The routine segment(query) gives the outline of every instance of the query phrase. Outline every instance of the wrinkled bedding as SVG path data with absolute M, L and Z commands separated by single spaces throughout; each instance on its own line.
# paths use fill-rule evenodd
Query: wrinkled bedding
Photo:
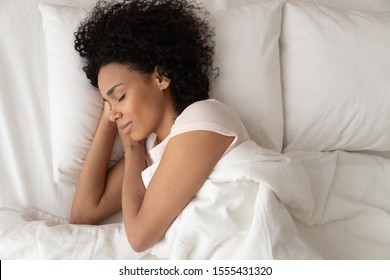
M 247 141 L 235 148 L 220 161 L 199 192 L 172 224 L 164 238 L 148 251 L 138 254 L 132 251 L 128 244 L 122 223 L 117 223 L 99 226 L 79 225 L 70 225 L 66 221 L 33 209 L 25 210 L 3 207 L 0 211 L 0 257 L 4 259 L 13 258 L 58 259 L 136 259 L 148 257 L 162 259 L 306 259 L 321 258 L 318 254 L 302 241 L 291 216 L 285 205 L 298 217 L 310 216 L 313 209 L 313 200 L 310 189 L 310 182 L 303 168 L 298 164 L 291 163 L 287 157 L 261 148 L 251 141 Z M 143 178 L 147 185 L 158 164 L 154 164 L 143 172 Z
M 315 208 L 311 216 L 303 217 L 299 220 L 295 219 L 298 229 L 304 239 L 325 259 L 390 259 L 390 153 L 386 152 L 356 152 L 335 151 L 331 152 L 290 152 L 286 154 L 292 161 L 301 163 L 310 179 Z
M 237 177 L 227 169 L 218 167 L 212 175 L 225 176 L 222 180 L 212 177 L 208 189 L 203 189 L 195 199 L 202 207 L 192 204 L 173 225 L 161 242 L 149 251 L 138 255 L 132 251 L 126 239 L 123 226 L 118 217 L 101 226 L 85 226 L 69 225 L 68 221 L 74 187 L 57 186 L 53 178 L 52 149 L 50 139 L 50 122 L 45 41 L 38 3 L 56 3 L 70 6 L 89 7 L 96 0 L 0 0 L 0 204 L 0 259 L 106 259 L 173 258 L 210 256 L 210 258 L 229 257 L 284 258 L 308 258 L 313 256 L 306 243 L 325 259 L 390 259 L 390 152 L 311 152 L 293 151 L 285 154 L 294 164 L 290 164 L 286 157 L 264 151 L 268 158 L 257 155 L 265 161 L 262 166 L 272 166 L 272 160 L 289 166 L 294 165 L 299 174 L 305 175 L 294 177 L 293 184 L 286 179 L 295 174 L 287 173 L 279 178 L 272 177 L 266 168 L 257 174 L 254 167 Z M 363 10 L 374 3 L 382 3 L 379 10 L 384 10 L 390 1 L 340 1 L 310 0 L 309 2 L 327 2 L 339 7 L 359 6 Z M 186 216 L 196 219 L 199 230 L 194 234 L 184 226 L 195 226 L 185 221 Z M 229 180 L 242 183 L 247 191 L 241 193 L 228 183 Z M 244 231 L 234 235 L 234 228 L 244 228 L 254 235 L 245 236 Z M 224 217 L 208 227 L 208 217 Z M 232 252 L 232 245 L 244 244 L 240 250 Z M 219 207 L 219 211 L 207 211 L 212 204 Z M 217 225 L 226 229 L 226 234 L 218 233 Z M 225 210 L 220 207 L 220 203 L 229 203 L 229 208 Z M 236 200 L 226 200 L 227 196 L 239 196 Z M 232 167 L 240 167 L 240 160 L 236 160 Z M 218 195 L 217 201 L 211 200 L 209 196 Z M 255 234 L 259 234 L 259 239 L 252 243 Z M 241 208 L 233 202 L 244 202 Z M 225 1 L 212 1 L 217 6 Z M 252 210 L 256 210 L 247 215 L 252 202 Z M 287 185 L 272 184 L 286 181 Z M 187 241 L 180 244 L 175 238 Z M 286 248 L 298 250 L 290 253 Z M 210 234 L 209 239 L 204 239 L 205 234 Z M 145 173 L 145 179 L 152 174 Z M 257 219 L 262 224 L 254 224 Z M 280 228 L 287 231 L 276 232 Z M 176 246 L 171 251 L 169 245 Z M 204 246 L 214 246 L 211 250 Z M 269 212 L 266 216 L 263 207 Z M 302 185 L 295 183 L 305 181 Z
M 263 258 L 305 258 L 313 257 L 306 243 L 317 252 L 320 258 L 329 259 L 390 259 L 390 154 L 349 153 L 340 151 L 328 152 L 290 152 L 283 156 L 264 150 L 257 155 L 259 161 L 245 162 L 251 166 L 238 176 L 232 169 L 246 166 L 233 151 L 229 155 L 230 161 L 221 162 L 210 176 L 213 183 L 207 181 L 208 188 L 203 188 L 192 203 L 174 223 L 163 239 L 148 252 L 137 254 L 133 252 L 127 242 L 122 223 L 114 223 L 98 226 L 87 226 L 69 225 L 66 219 L 62 219 L 31 208 L 0 207 L 0 259 L 114 259 L 199 258 L 204 255 L 213 258 L 244 257 Z M 254 242 L 254 236 L 249 234 L 245 240 L 245 232 L 233 231 L 239 227 L 244 228 L 255 234 L 259 234 Z M 153 172 L 154 166 L 144 172 L 146 182 Z M 230 182 L 245 182 L 241 191 Z M 284 172 L 281 177 L 274 177 L 277 173 L 269 170 Z M 187 217 L 193 218 L 197 225 L 188 222 Z M 287 166 L 293 166 L 294 173 L 288 172 Z M 288 252 L 286 248 L 296 249 L 301 246 L 298 251 Z M 261 207 L 269 207 L 267 216 Z M 220 206 L 223 202 L 230 206 L 225 209 Z M 209 211 L 213 204 L 216 211 Z M 237 202 L 245 202 L 240 208 Z M 217 232 L 220 226 L 225 232 Z M 238 243 L 243 245 L 232 250 Z M 261 174 L 256 171 L 260 165 Z M 211 195 L 218 193 L 217 199 Z M 284 230 L 275 233 L 278 228 Z M 278 182 L 287 184 L 274 185 Z M 276 169 L 270 167 L 279 165 Z M 229 200 L 229 196 L 236 198 Z M 250 178 L 258 180 L 245 180 Z M 295 225 L 291 224 L 291 218 Z
M 303 217 L 309 215 L 313 208 L 313 200 L 311 194 L 309 180 L 303 168 L 298 164 L 291 163 L 288 158 L 276 153 L 261 148 L 251 141 L 247 141 L 238 146 L 224 157 L 218 164 L 196 196 L 173 223 L 162 241 L 152 248 L 151 253 L 159 258 L 188 259 L 303 259 L 320 258 L 317 254 L 300 239 L 290 214 L 284 205 L 288 205 L 293 213 Z M 143 174 L 146 182 L 150 179 L 157 164 L 152 166 Z
M 35 209 L 22 209 L 10 207 L 2 207 L 0 210 L 0 259 L 53 259 L 57 260 L 66 259 L 96 259 L 100 260 L 119 259 L 138 259 L 145 254 L 138 254 L 131 250 L 130 246 L 127 240 L 123 224 L 119 223 L 96 226 L 86 225 L 70 225 L 67 221 Z

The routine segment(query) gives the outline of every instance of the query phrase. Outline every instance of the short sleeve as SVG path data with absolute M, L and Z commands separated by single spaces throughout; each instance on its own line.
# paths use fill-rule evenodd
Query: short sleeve
M 149 157 L 153 163 L 160 160 L 165 150 L 166 145 L 171 138 L 177 135 L 192 131 L 211 131 L 222 135 L 235 137 L 232 143 L 225 152 L 225 154 L 241 143 L 249 139 L 248 133 L 236 112 L 226 105 L 214 99 L 207 99 L 209 100 L 199 101 L 194 103 L 185 109 L 177 118 L 168 136 L 159 144 L 150 150 L 149 151 Z M 152 142 L 153 137 L 152 135 L 150 142 Z

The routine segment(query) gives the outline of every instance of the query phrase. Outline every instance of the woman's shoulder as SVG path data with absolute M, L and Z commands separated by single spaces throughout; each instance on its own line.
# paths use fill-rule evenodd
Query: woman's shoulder
M 220 108 L 232 110 L 231 108 L 220 101 L 215 99 L 211 99 L 211 98 L 209 99 L 203 100 L 195 102 L 186 108 L 184 111 L 199 109 L 216 109 Z
M 230 107 L 219 101 L 215 99 L 208 99 L 206 100 L 198 101 L 192 104 L 185 109 L 178 117 L 175 123 L 177 125 L 190 122 L 216 122 L 221 124 L 226 123 L 237 122 L 241 122 L 240 118 L 236 112 Z
M 148 149 L 153 147 L 155 142 L 155 137 L 149 137 L 147 143 L 148 150 L 149 152 L 150 162 L 156 162 L 160 160 L 165 150 L 167 144 L 170 139 L 177 135 L 193 131 L 210 131 L 227 136 L 234 136 L 235 138 L 231 145 L 226 152 L 229 151 L 242 142 L 249 139 L 247 131 L 240 119 L 239 115 L 231 108 L 218 100 L 212 99 L 208 99 L 193 103 L 189 106 L 177 117 L 169 135 L 159 144 L 152 149 Z
M 198 130 L 204 130 L 213 131 L 221 134 L 237 136 L 241 140 L 245 140 L 249 138 L 247 131 L 238 114 L 232 108 L 217 100 L 213 99 L 208 99 L 206 100 L 198 101 L 189 106 L 179 115 L 174 124 L 171 131 L 171 136 L 186 132 Z

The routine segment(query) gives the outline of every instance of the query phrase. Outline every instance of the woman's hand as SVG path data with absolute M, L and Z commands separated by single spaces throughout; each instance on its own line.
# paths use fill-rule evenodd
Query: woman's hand
M 110 118 L 111 108 L 108 102 L 106 101 L 104 101 L 103 109 L 101 118 L 107 118 L 105 119 L 110 120 Z
M 122 208 L 127 238 L 135 251 L 140 252 L 150 247 L 160 240 L 175 219 L 193 198 L 202 186 L 214 167 L 232 142 L 234 137 L 222 135 L 211 131 L 194 131 L 173 136 L 168 142 L 164 153 L 156 171 L 147 186 L 146 190 L 140 174 L 136 174 L 132 165 L 133 161 L 129 159 L 126 153 L 125 174 L 122 195 Z
M 118 131 L 123 147 L 125 154 L 126 162 L 130 162 L 127 160 L 130 160 L 135 172 L 142 172 L 146 167 L 146 156 L 145 158 L 146 150 L 145 145 L 146 139 L 139 141 L 135 141 L 131 138 L 129 134 L 123 134 L 121 130 L 119 128 Z
M 108 103 L 104 101 L 104 106 L 99 123 L 83 166 L 77 185 L 72 207 L 70 221 L 71 223 L 86 224 L 95 224 L 121 210 L 121 202 L 122 186 L 124 170 L 124 160 L 120 161 L 107 172 L 107 169 L 115 139 L 117 131 L 116 124 L 109 120 L 111 109 Z

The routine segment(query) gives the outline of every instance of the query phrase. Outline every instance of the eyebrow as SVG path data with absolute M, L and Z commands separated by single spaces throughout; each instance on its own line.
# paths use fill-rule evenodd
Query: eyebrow
M 115 85 L 107 91 L 107 96 L 113 95 L 111 94 L 114 92 L 115 88 L 117 88 L 119 86 L 123 85 L 123 83 L 120 83 Z

